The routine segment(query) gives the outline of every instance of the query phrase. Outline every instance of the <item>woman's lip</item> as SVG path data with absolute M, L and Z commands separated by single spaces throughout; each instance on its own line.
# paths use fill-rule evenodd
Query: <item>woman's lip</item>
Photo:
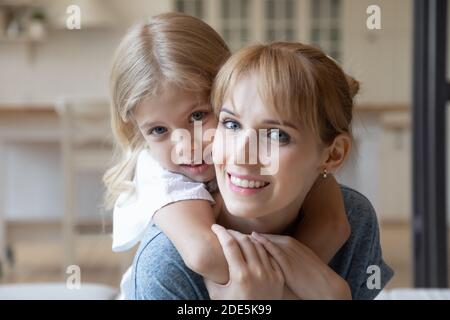
M 268 184 L 263 187 L 257 188 L 246 188 L 235 185 L 231 182 L 231 175 L 227 173 L 226 177 L 227 183 L 227 184 L 232 191 L 239 193 L 243 195 L 252 195 L 260 192 L 266 189 L 266 187 L 271 183 L 266 183 Z
M 268 183 L 268 181 L 263 180 L 257 176 L 251 175 L 245 175 L 237 174 L 229 172 L 227 172 L 227 175 L 230 176 L 230 175 L 236 177 L 240 179 L 250 180 L 263 182 Z

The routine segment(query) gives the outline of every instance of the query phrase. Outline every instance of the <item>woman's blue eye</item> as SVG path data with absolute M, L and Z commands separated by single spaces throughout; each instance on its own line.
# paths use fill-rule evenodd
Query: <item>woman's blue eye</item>
M 279 129 L 270 129 L 268 133 L 269 138 L 276 141 L 280 143 L 288 143 L 290 140 L 290 136 L 286 133 L 283 131 Z
M 198 112 L 193 112 L 190 117 L 190 122 L 199 121 L 200 121 L 204 118 L 207 113 L 208 112 L 200 111 L 196 111 Z
M 148 134 L 151 135 L 161 135 L 167 132 L 167 128 L 160 126 L 156 127 L 155 127 L 149 130 Z
M 223 121 L 222 122 L 223 126 L 227 129 L 233 130 L 234 131 L 240 128 L 239 124 L 235 121 L 231 120 L 225 120 Z

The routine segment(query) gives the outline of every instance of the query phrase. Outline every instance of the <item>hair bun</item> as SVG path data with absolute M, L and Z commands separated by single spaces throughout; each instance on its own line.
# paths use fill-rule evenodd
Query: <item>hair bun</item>
M 352 77 L 346 74 L 345 75 L 346 79 L 348 84 L 351 97 L 353 99 L 359 91 L 360 87 L 360 83 Z

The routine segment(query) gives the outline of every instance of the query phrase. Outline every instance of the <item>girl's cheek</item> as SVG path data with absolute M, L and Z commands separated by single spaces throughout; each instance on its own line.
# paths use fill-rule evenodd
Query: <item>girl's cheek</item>
M 225 136 L 223 131 L 219 129 L 217 129 L 213 140 L 212 148 L 212 152 L 213 162 L 216 164 L 224 164 L 225 162 L 226 157 L 226 153 Z
M 204 130 L 203 134 L 202 149 L 204 154 L 209 153 L 207 154 L 211 154 L 213 149 L 214 141 L 215 139 L 216 127 L 212 128 L 208 128 L 205 132 Z

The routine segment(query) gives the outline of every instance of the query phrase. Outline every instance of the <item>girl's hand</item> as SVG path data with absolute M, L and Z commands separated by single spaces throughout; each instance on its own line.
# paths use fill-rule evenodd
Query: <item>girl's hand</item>
M 283 275 L 280 266 L 267 253 L 262 244 L 256 241 L 249 236 L 233 230 L 227 230 L 221 226 L 213 224 L 212 229 L 216 234 L 223 249 L 225 257 L 228 263 L 230 275 L 230 280 L 226 285 L 221 285 L 205 279 L 205 283 L 211 299 L 216 300 L 226 300 L 230 299 L 247 300 L 281 299 L 283 295 L 284 283 Z
M 279 235 L 259 234 L 253 232 L 252 237 L 262 244 L 264 247 L 278 263 L 282 270 L 284 275 L 287 287 L 301 299 L 351 299 L 351 293 L 347 282 L 337 274 L 307 247 L 291 237 Z

